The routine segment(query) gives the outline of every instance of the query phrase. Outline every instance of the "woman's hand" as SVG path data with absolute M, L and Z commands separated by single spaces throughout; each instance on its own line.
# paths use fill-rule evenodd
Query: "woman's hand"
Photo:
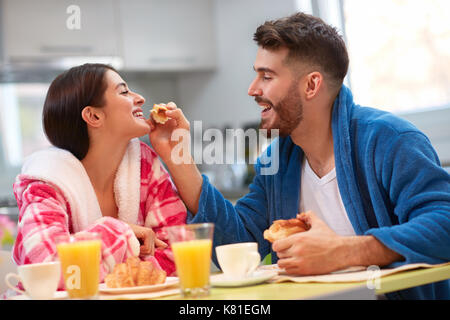
M 168 110 L 165 114 L 170 119 L 164 124 L 156 123 L 151 116 L 147 121 L 152 129 L 149 135 L 150 142 L 155 151 L 162 159 L 166 163 L 170 161 L 175 162 L 183 157 L 191 156 L 188 154 L 183 154 L 177 153 L 172 156 L 172 152 L 179 143 L 190 143 L 190 126 L 189 122 L 185 117 L 181 109 L 177 108 L 176 104 L 170 101 L 166 106 Z M 190 151 L 190 148 L 185 148 L 181 146 L 178 150 L 186 152 Z M 178 159 L 174 159 L 175 156 Z
M 167 248 L 167 244 L 161 240 L 157 239 L 154 231 L 150 228 L 128 223 L 128 224 L 132 229 L 137 238 L 141 244 L 140 249 L 140 255 L 154 255 L 155 247 L 161 248 L 162 249 Z

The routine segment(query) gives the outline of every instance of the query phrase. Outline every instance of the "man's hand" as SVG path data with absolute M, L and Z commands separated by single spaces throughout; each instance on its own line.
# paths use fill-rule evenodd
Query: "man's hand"
M 149 138 L 153 148 L 166 164 L 171 160 L 172 152 L 176 145 L 182 142 L 186 143 L 190 143 L 190 126 L 189 122 L 185 117 L 181 109 L 177 108 L 176 103 L 170 102 L 165 106 L 167 107 L 166 116 L 170 119 L 164 124 L 156 123 L 151 116 L 147 121 L 151 128 L 149 135 Z M 183 156 L 191 156 L 187 154 Z M 175 140 L 171 141 L 173 137 Z
M 377 265 L 381 267 L 388 265 L 396 261 L 401 261 L 405 258 L 387 247 L 372 235 L 366 236 L 352 236 L 344 237 L 338 235 L 332 230 L 312 212 L 307 212 L 297 216 L 310 226 L 309 230 L 305 232 L 294 234 L 286 238 L 274 242 L 272 247 L 279 257 L 278 266 L 285 269 L 289 274 L 300 275 L 311 275 L 324 274 L 343 269 L 352 266 L 364 266 Z
M 189 211 L 194 215 L 197 214 L 203 179 L 190 152 L 190 124 L 183 114 L 182 110 L 178 108 L 172 101 L 167 104 L 168 111 L 165 112 L 169 119 L 165 124 L 155 123 L 151 116 L 147 121 L 151 127 L 151 131 L 149 135 L 150 141 L 154 150 L 166 165 L 177 188 L 178 192 Z
M 339 236 L 312 212 L 304 213 L 297 216 L 310 226 L 309 231 L 294 234 L 284 239 L 273 242 L 273 249 L 279 257 L 278 266 L 285 269 L 289 274 L 304 275 L 324 274 L 341 269 L 346 267 L 343 258 L 345 254 L 342 249 L 343 237 Z
M 132 224 L 129 224 L 137 238 L 141 244 L 140 249 L 140 255 L 154 255 L 155 246 L 162 249 L 167 248 L 168 245 L 164 242 L 156 238 L 154 231 L 150 228 Z

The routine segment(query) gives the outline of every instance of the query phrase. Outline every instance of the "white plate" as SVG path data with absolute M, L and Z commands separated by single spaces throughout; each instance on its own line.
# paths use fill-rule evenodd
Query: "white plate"
M 53 300 L 60 300 L 67 299 L 68 297 L 68 295 L 66 291 L 56 291 L 54 295 Z M 8 299 L 13 300 L 31 300 L 31 299 L 28 295 L 24 294 L 23 295 L 19 295 L 8 298 Z
M 108 288 L 104 282 L 99 285 L 99 291 L 103 293 L 114 294 L 136 293 L 140 293 L 158 291 L 175 285 L 179 283 L 178 277 L 167 277 L 165 282 L 161 284 L 154 285 L 140 286 L 131 287 L 117 288 Z
M 278 274 L 276 271 L 266 270 L 257 270 L 252 274 L 243 278 L 236 279 L 234 278 L 230 278 L 226 276 L 222 273 L 217 275 L 212 275 L 210 281 L 212 286 L 221 287 L 233 287 L 246 286 L 258 284 L 266 281 L 274 277 Z

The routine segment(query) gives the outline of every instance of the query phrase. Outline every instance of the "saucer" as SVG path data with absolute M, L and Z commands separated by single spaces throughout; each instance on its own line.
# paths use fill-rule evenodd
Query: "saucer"
M 219 287 L 233 287 L 248 286 L 257 284 L 262 283 L 278 275 L 277 271 L 267 270 L 258 270 L 249 275 L 243 278 L 234 278 L 228 277 L 223 273 L 211 276 L 210 281 L 212 286 Z
M 56 291 L 54 294 L 53 298 L 50 300 L 60 300 L 67 299 L 68 297 L 68 295 L 66 291 Z M 19 295 L 8 298 L 10 300 L 32 300 L 29 296 L 25 294 L 20 294 L 22 295 Z

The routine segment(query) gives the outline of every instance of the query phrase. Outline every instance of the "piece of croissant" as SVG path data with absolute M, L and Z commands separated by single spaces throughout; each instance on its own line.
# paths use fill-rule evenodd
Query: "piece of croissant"
M 293 234 L 306 231 L 310 228 L 299 218 L 293 218 L 295 219 L 282 220 L 278 220 L 274 221 L 270 228 L 264 231 L 263 235 L 265 239 L 272 243 L 277 240 L 285 238 Z
M 120 263 L 115 266 L 114 271 L 116 283 L 118 287 L 122 288 L 123 287 L 130 287 L 134 286 L 134 282 L 126 264 L 124 263 Z
M 112 272 L 105 277 L 105 283 L 108 288 L 120 288 L 137 286 L 161 284 L 165 282 L 166 278 L 166 272 L 156 266 L 150 261 L 142 261 L 137 257 L 129 257 L 125 263 L 120 263 L 115 266 Z
M 128 269 L 129 272 L 133 280 L 133 283 L 136 284 L 137 282 L 138 277 L 138 273 L 141 261 L 138 257 L 129 257 L 126 262 Z
M 116 281 L 116 277 L 114 273 L 109 273 L 105 278 L 105 283 L 108 288 L 118 288 L 118 285 Z
M 165 282 L 166 277 L 166 273 L 164 270 L 160 270 L 155 267 L 152 262 L 148 261 L 142 261 L 139 268 L 137 280 L 137 286 L 149 285 L 160 284 Z
M 165 113 L 168 110 L 165 104 L 154 104 L 153 108 L 151 111 L 151 115 L 155 121 L 156 122 L 161 124 L 165 124 L 168 120 L 168 118 Z

